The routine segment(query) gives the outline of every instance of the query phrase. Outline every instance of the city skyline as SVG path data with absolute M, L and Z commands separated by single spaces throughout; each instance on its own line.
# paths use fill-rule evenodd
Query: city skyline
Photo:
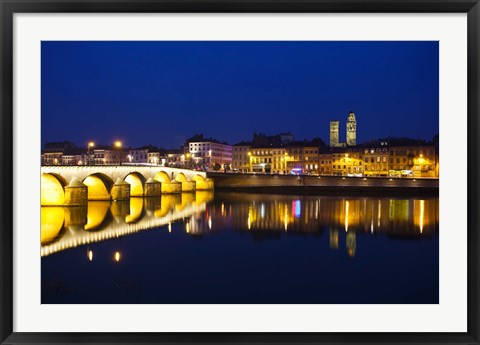
M 328 144 L 329 120 L 340 120 L 340 141 L 345 141 L 344 129 L 349 111 L 355 112 L 358 122 L 357 143 L 385 137 L 407 137 L 431 140 L 438 132 L 438 42 L 42 42 L 42 144 L 67 138 L 81 146 L 92 140 L 106 145 L 120 139 L 128 146 L 135 147 L 151 144 L 170 149 L 179 147 L 190 137 L 198 133 L 232 144 L 251 139 L 253 133 L 260 132 L 270 135 L 290 131 L 297 141 L 319 137 Z M 76 119 L 74 127 L 64 116 Z

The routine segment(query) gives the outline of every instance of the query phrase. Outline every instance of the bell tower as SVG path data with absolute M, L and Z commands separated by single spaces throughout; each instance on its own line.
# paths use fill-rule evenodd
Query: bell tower
M 355 114 L 351 111 L 348 116 L 346 126 L 346 142 L 347 146 L 355 146 L 356 144 L 356 119 Z
M 339 144 L 339 121 L 330 121 L 330 147 L 337 147 Z

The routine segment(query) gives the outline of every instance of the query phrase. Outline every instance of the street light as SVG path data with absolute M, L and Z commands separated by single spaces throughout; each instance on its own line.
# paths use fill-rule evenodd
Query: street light
M 118 148 L 119 158 L 119 164 L 120 166 L 122 162 L 121 161 L 121 154 L 122 142 L 120 141 L 116 141 L 114 142 L 114 146 L 117 150 Z
M 209 152 L 209 169 L 212 169 L 212 151 L 211 149 L 207 152 Z
M 92 156 L 91 158 L 92 152 L 92 150 L 95 145 L 95 143 L 91 141 L 91 142 L 88 143 L 88 155 L 87 164 L 91 165 L 92 161 Z M 94 158 L 93 161 L 94 163 Z

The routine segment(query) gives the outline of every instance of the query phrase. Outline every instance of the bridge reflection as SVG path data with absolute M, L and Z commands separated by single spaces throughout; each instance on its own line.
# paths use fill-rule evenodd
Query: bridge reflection
M 173 194 L 149 198 L 132 198 L 128 201 L 107 202 L 101 201 L 90 201 L 87 207 L 42 207 L 41 252 L 43 256 L 77 246 L 127 235 L 140 231 L 167 225 L 170 232 L 172 222 L 183 222 L 183 229 L 187 235 L 199 236 L 229 229 L 251 234 L 256 241 L 271 237 L 302 235 L 320 236 L 328 232 L 330 249 L 337 250 L 344 242 L 348 254 L 353 257 L 356 253 L 357 235 L 375 236 L 385 235 L 391 238 L 403 238 L 422 239 L 436 234 L 438 230 L 438 197 L 423 199 L 357 198 L 229 193 L 214 192 L 208 191 L 192 193 Z
M 41 207 L 41 255 L 46 256 L 62 250 L 135 233 L 139 231 L 156 228 L 176 221 L 194 216 L 198 217 L 205 212 L 207 202 L 213 200 L 213 191 L 198 191 L 194 193 L 185 193 L 146 198 L 130 198 L 129 200 L 112 202 L 106 201 L 90 201 L 86 207 Z

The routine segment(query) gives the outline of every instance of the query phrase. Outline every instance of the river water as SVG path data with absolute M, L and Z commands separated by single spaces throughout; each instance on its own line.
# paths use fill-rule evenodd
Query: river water
M 439 303 L 439 197 L 398 198 L 388 197 L 347 197 L 198 192 L 152 198 L 133 198 L 125 202 L 89 202 L 87 207 L 42 207 L 41 256 L 42 304 L 60 303 L 252 303 L 335 303 Z

